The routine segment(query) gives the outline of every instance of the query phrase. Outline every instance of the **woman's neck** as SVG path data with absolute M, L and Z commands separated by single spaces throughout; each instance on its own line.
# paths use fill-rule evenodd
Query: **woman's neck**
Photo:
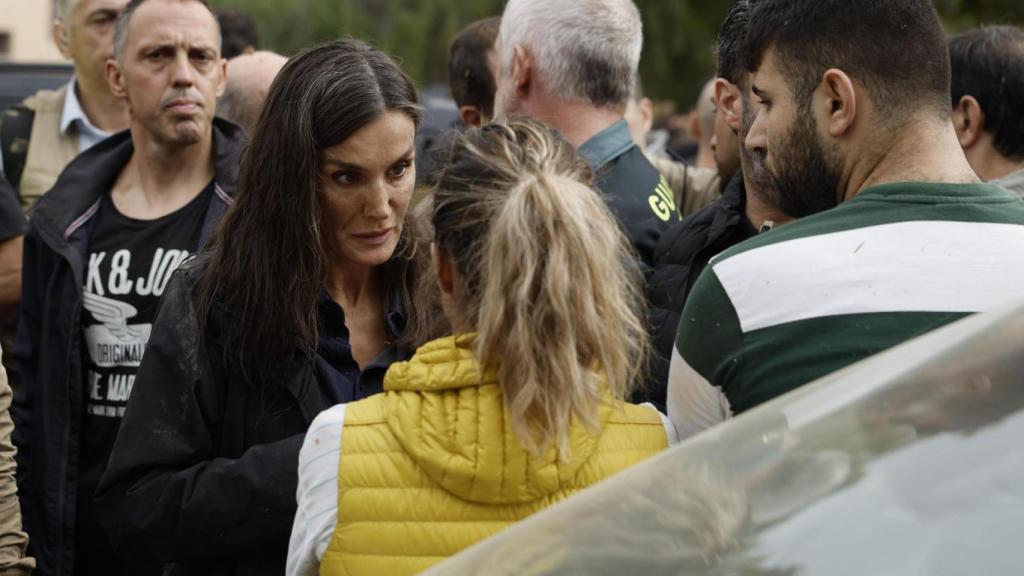
M 328 273 L 327 288 L 333 300 L 339 304 L 344 312 L 345 324 L 349 332 L 349 341 L 352 357 L 361 371 L 366 369 L 388 346 L 388 336 L 382 317 L 384 296 L 379 289 L 378 275 L 373 267 L 357 266 L 332 266 Z
M 458 335 L 474 333 L 478 330 L 470 323 L 464 320 L 460 317 L 454 321 L 449 317 L 449 322 L 452 328 L 452 335 Z
M 336 265 L 332 264 L 329 268 L 327 276 L 327 289 L 330 296 L 346 310 L 354 309 L 369 302 L 375 301 L 379 296 L 376 289 L 377 275 L 373 267 L 367 266 L 340 264 Z

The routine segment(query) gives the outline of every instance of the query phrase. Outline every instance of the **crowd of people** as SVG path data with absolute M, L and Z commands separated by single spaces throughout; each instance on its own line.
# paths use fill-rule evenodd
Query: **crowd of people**
M 449 82 L 458 111 L 457 126 L 418 157 L 417 134 L 424 116 L 414 83 L 391 56 L 354 38 L 327 42 L 288 58 L 256 49 L 257 37 L 226 33 L 245 24 L 238 13 L 216 14 L 205 0 L 58 0 L 53 37 L 76 71 L 67 87 L 35 95 L 0 117 L 0 312 L 5 371 L 0 370 L 0 573 L 46 575 L 413 574 L 684 439 L 823 376 L 973 313 L 994 309 L 1021 296 L 1024 220 L 1024 32 L 1012 26 L 986 27 L 948 38 L 930 1 L 735 0 L 718 33 L 716 77 L 703 88 L 691 131 L 700 143 L 692 166 L 647 148 L 652 112 L 637 71 L 643 45 L 641 14 L 631 0 L 509 0 L 502 14 L 474 23 L 450 41 Z

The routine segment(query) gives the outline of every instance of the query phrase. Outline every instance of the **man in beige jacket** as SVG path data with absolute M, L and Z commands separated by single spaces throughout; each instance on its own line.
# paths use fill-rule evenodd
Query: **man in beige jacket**
M 128 106 L 112 94 L 106 81 L 106 59 L 113 57 L 113 38 L 114 22 L 129 0 L 56 0 L 52 34 L 59 51 L 74 63 L 74 75 L 67 85 L 57 90 L 43 90 L 0 114 L 0 172 L 15 190 L 4 187 L 0 192 L 6 195 L 1 201 L 7 203 L 20 201 L 22 209 L 28 214 L 37 200 L 51 188 L 66 165 L 76 156 L 113 133 L 128 128 Z M 12 347 L 18 308 L 21 300 L 21 278 L 23 234 L 0 234 L 0 339 L 5 347 Z M 17 382 L 17 374 L 11 373 L 12 381 Z
M 75 156 L 113 133 L 126 129 L 128 125 L 128 107 L 110 92 L 106 78 L 106 60 L 113 57 L 113 32 L 116 19 L 128 0 L 56 0 L 56 16 L 52 30 L 55 43 L 62 54 L 74 63 L 74 75 L 67 85 L 55 91 L 43 90 L 7 111 L 0 120 L 3 153 L 0 157 L 0 167 L 7 179 L 19 192 L 23 207 L 27 211 L 52 186 L 63 169 Z

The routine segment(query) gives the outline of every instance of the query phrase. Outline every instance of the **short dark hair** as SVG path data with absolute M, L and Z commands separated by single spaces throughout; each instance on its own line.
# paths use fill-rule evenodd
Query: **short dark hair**
M 477 106 L 486 116 L 492 116 L 496 87 L 496 83 L 488 65 L 487 54 L 492 51 L 500 29 L 501 17 L 497 16 L 476 21 L 467 27 L 454 38 L 449 48 L 448 67 L 448 79 L 452 96 L 458 106 Z
M 115 56 L 118 61 L 122 61 L 124 46 L 127 38 L 127 34 L 131 19 L 140 5 L 148 0 L 130 0 L 116 20 L 113 40 Z M 216 15 L 211 8 L 207 0 L 192 0 L 207 8 L 216 20 Z
M 751 13 L 744 50 L 744 63 L 748 71 L 756 72 L 766 51 L 771 47 L 779 56 L 779 65 L 802 110 L 809 108 L 812 96 L 826 69 L 840 68 L 864 86 L 879 113 L 890 122 L 900 122 L 922 108 L 948 119 L 951 114 L 949 104 L 950 69 L 945 33 L 931 0 L 761 0 Z
M 738 85 L 749 76 L 744 66 L 743 55 L 743 49 L 752 10 L 759 0 L 737 0 L 732 6 L 721 26 L 718 34 L 716 48 L 717 65 L 716 76 L 724 79 L 733 84 Z
M 221 28 L 222 40 L 222 57 L 228 59 L 233 58 L 243 53 L 248 49 L 255 50 L 259 48 L 259 38 L 255 22 L 251 16 L 239 10 L 227 8 L 221 8 L 214 11 Z
M 969 95 L 975 98 L 985 116 L 984 130 L 993 136 L 993 144 L 1001 155 L 1012 160 L 1024 160 L 1024 30 L 1013 26 L 988 26 L 963 33 L 950 39 L 949 48 L 952 72 L 951 94 L 953 108 L 957 106 L 963 97 Z

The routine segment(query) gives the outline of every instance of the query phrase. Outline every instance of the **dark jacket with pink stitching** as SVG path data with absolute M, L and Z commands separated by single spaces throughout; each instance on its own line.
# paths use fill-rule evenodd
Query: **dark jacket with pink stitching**
M 46 576 L 72 576 L 74 572 L 76 498 L 93 496 L 78 494 L 78 460 L 84 383 L 81 356 L 81 317 L 85 267 L 90 233 L 102 196 L 108 192 L 134 152 L 129 131 L 114 135 L 77 157 L 64 171 L 54 186 L 35 206 L 24 242 L 21 312 L 13 356 L 21 378 L 11 411 L 15 422 L 14 441 L 17 448 L 17 479 L 25 529 L 30 537 L 30 554 L 37 559 L 37 573 Z M 218 119 L 214 125 L 215 190 L 202 226 L 200 245 L 205 242 L 228 207 L 235 189 L 239 156 L 245 136 L 240 127 Z

